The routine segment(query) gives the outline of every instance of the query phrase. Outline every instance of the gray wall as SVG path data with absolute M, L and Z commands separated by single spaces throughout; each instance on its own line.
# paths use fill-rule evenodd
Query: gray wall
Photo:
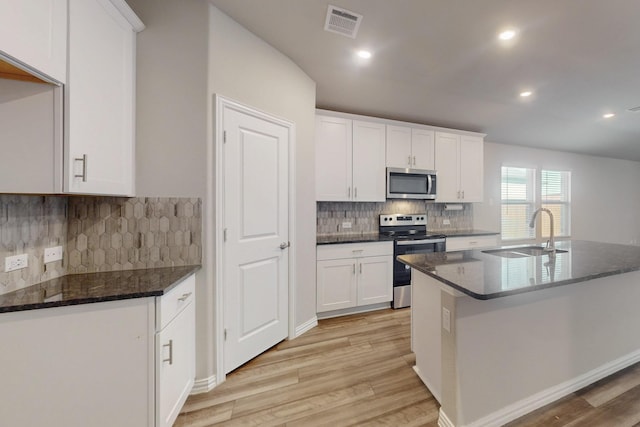
M 128 0 L 128 3 L 145 24 L 147 28 L 137 36 L 136 159 L 136 193 L 141 196 L 158 197 L 198 197 L 202 199 L 203 219 L 210 215 L 206 210 L 207 193 L 206 170 L 208 111 L 207 97 L 208 31 L 208 3 L 200 0 Z M 197 378 L 207 378 L 215 373 L 213 309 L 213 266 L 203 262 L 203 267 L 196 275 L 197 303 L 196 311 L 197 321 L 196 341 L 197 349 Z M 203 229 L 203 247 L 206 248 L 207 229 Z
M 296 300 L 295 325 L 299 326 L 315 317 L 315 246 L 316 236 L 314 139 L 315 119 L 315 83 L 292 61 L 238 24 L 212 5 L 210 11 L 210 66 L 209 71 L 211 98 L 216 93 L 295 123 L 296 129 L 295 164 L 295 187 L 296 198 L 295 231 L 298 246 L 294 248 L 296 257 Z
M 491 143 L 485 143 L 484 158 L 484 203 L 474 205 L 474 227 L 479 228 L 500 231 L 500 171 L 502 165 L 568 170 L 572 172 L 572 238 L 624 244 L 640 244 L 640 191 L 636 188 L 640 180 L 640 163 L 634 162 L 545 150 Z
M 137 195 L 155 197 L 176 196 L 201 198 L 205 223 L 203 231 L 203 268 L 197 275 L 197 379 L 204 379 L 215 374 L 214 276 L 215 272 L 214 257 L 211 250 L 215 231 L 206 225 L 213 212 L 206 212 L 212 194 L 208 188 L 207 160 L 213 144 L 213 94 L 219 94 L 296 123 L 296 156 L 295 161 L 296 197 L 296 267 L 297 271 L 295 324 L 300 325 L 315 317 L 315 196 L 313 145 L 315 97 L 315 83 L 290 60 L 229 18 L 207 2 L 199 0 L 128 0 L 129 4 L 148 27 L 138 35 L 137 68 Z

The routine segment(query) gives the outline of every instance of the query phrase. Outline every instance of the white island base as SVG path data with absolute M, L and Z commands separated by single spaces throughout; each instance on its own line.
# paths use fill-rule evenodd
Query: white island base
M 478 300 L 460 292 L 413 268 L 412 279 L 412 348 L 416 356 L 415 370 L 441 405 L 438 426 L 500 426 L 630 365 L 640 360 L 640 271 L 633 272 L 488 300 Z

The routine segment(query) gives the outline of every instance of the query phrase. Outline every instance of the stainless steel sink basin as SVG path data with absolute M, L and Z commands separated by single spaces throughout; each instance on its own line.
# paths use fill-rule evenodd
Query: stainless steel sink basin
M 543 247 L 539 246 L 525 246 L 527 247 L 522 247 L 503 249 L 498 249 L 482 251 L 484 253 L 507 258 L 519 258 L 533 256 L 537 256 L 548 255 L 550 251 L 545 251 Z M 564 250 L 556 249 L 556 253 L 565 253 L 568 251 Z

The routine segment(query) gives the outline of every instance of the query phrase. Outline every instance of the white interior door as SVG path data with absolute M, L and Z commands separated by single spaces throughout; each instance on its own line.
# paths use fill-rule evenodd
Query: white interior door
M 222 119 L 225 138 L 223 150 L 224 224 L 226 239 L 223 245 L 224 309 L 224 323 L 226 339 L 224 343 L 224 368 L 226 374 L 287 337 L 288 328 L 288 157 L 290 138 L 290 128 L 275 119 L 271 120 L 248 110 L 225 106 Z

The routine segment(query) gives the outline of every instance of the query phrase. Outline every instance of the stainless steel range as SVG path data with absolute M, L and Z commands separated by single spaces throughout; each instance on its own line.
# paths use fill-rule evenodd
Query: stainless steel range
M 395 260 L 398 255 L 446 251 L 446 235 L 427 233 L 427 217 L 425 212 L 420 214 L 402 214 L 380 215 L 379 234 L 393 237 L 394 241 L 393 301 L 392 308 L 398 308 L 409 307 L 411 300 L 411 268 Z

